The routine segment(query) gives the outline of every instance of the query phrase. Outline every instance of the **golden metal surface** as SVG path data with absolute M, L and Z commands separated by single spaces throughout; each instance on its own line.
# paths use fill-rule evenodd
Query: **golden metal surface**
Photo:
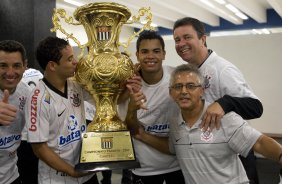
M 76 165 L 76 169 L 96 171 L 105 163 L 113 169 L 118 166 L 114 163 L 121 161 L 126 164 L 126 167 L 140 167 L 140 164 L 136 161 L 130 134 L 125 124 L 119 119 L 117 111 L 117 101 L 120 94 L 125 88 L 126 80 L 130 78 L 134 72 L 133 64 L 130 58 L 125 54 L 120 53 L 119 46 L 123 47 L 127 54 L 127 48 L 134 37 L 139 35 L 144 29 L 153 29 L 150 25 L 152 21 L 152 17 L 149 8 L 141 8 L 138 15 L 132 17 L 132 21 L 128 21 L 131 15 L 130 10 L 125 6 L 115 3 L 102 3 L 92 3 L 77 8 L 73 14 L 77 22 L 71 17 L 66 15 L 65 9 L 55 9 L 52 19 L 54 27 L 50 31 L 60 31 L 68 38 L 72 39 L 82 51 L 78 57 L 79 60 L 75 74 L 75 78 L 93 97 L 95 101 L 96 113 L 93 120 L 87 127 L 87 133 L 82 134 L 82 148 L 81 152 L 80 163 Z M 140 18 L 145 16 L 147 22 L 140 31 L 134 33 L 124 45 L 119 42 L 119 37 L 121 30 L 122 24 L 129 24 L 140 21 Z M 89 41 L 83 45 L 80 44 L 79 40 L 74 37 L 72 33 L 67 33 L 60 24 L 61 18 L 67 23 L 73 25 L 83 25 Z M 87 48 L 88 54 L 84 55 L 85 48 Z
M 135 160 L 134 152 L 133 152 L 131 139 L 129 131 L 120 131 L 116 132 L 93 132 L 83 133 L 82 137 L 83 137 L 82 147 L 81 152 L 80 163 L 102 162 L 117 161 L 124 161 Z
M 153 29 L 150 25 L 152 21 L 152 15 L 149 8 L 141 8 L 138 15 L 132 17 L 132 21 L 128 21 L 131 15 L 130 9 L 120 4 L 104 2 L 102 3 L 92 3 L 77 8 L 74 13 L 74 16 L 77 22 L 76 23 L 72 17 L 66 15 L 65 9 L 55 9 L 52 19 L 54 27 L 50 31 L 55 31 L 59 30 L 69 38 L 74 40 L 81 49 L 81 53 L 79 56 L 79 61 L 75 76 L 76 80 L 87 90 L 89 91 L 95 100 L 96 104 L 96 113 L 94 118 L 87 128 L 87 132 L 102 131 L 121 131 L 127 129 L 126 125 L 119 119 L 117 112 L 117 100 L 120 94 L 124 90 L 126 80 L 132 76 L 134 72 L 133 68 L 133 64 L 130 58 L 119 51 L 119 46 L 124 46 L 125 52 L 129 44 L 134 37 L 139 35 L 144 29 Z M 129 38 L 126 44 L 120 44 L 119 39 L 120 32 L 123 24 L 129 24 L 140 21 L 140 18 L 145 16 L 147 22 L 140 31 L 136 32 L 131 36 Z M 60 24 L 60 19 L 64 19 L 66 23 L 74 25 L 83 25 L 89 41 L 83 45 L 71 34 L 67 33 Z M 88 55 L 83 55 L 84 50 L 87 46 L 88 51 Z

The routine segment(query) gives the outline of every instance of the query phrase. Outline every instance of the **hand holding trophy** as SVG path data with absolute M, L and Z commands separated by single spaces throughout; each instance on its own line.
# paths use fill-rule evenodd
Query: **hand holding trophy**
M 145 29 L 152 29 L 151 25 L 150 27 L 152 16 L 148 8 L 140 8 L 138 17 L 133 16 L 131 22 L 128 21 L 131 15 L 130 10 L 124 6 L 116 3 L 92 3 L 77 8 L 74 13 L 74 17 L 78 22 L 74 23 L 72 17 L 67 17 L 64 9 L 55 10 L 53 17 L 53 21 L 54 27 L 52 31 L 59 30 L 69 38 L 73 39 L 82 50 L 80 55 L 75 77 L 78 82 L 93 96 L 96 104 L 96 113 L 94 118 L 87 128 L 87 133 L 82 133 L 82 146 L 80 159 L 80 163 L 76 165 L 76 169 L 82 171 L 98 171 L 110 169 L 133 168 L 140 167 L 135 157 L 130 133 L 127 129 L 126 125 L 119 119 L 117 111 L 117 100 L 120 94 L 123 90 L 125 81 L 135 74 L 133 64 L 128 56 L 120 53 L 119 48 L 120 45 L 126 49 L 132 39 Z M 147 22 L 141 30 L 131 36 L 126 44 L 119 43 L 119 35 L 123 24 L 137 23 L 144 14 L 147 14 L 146 18 Z M 67 23 L 74 25 L 83 25 L 88 37 L 88 43 L 81 45 L 77 39 L 72 34 L 68 34 L 59 24 L 60 18 L 64 18 Z M 89 53 L 83 57 L 84 49 L 88 48 Z

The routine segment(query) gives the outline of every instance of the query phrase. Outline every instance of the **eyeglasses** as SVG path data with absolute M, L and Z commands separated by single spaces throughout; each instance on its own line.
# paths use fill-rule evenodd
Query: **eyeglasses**
M 198 85 L 191 83 L 181 84 L 183 83 L 176 83 L 178 84 L 174 84 L 176 85 L 169 87 L 172 88 L 177 91 L 181 91 L 185 85 L 185 89 L 189 91 L 194 91 L 196 88 L 201 87 L 203 86 L 199 84 Z

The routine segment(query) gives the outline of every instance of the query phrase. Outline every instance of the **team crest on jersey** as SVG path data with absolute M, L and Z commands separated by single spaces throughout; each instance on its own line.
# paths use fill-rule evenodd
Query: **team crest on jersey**
M 15 144 L 20 141 L 21 135 L 17 135 L 13 134 L 14 135 L 7 135 L 3 137 L 0 138 L 0 150 L 6 149 L 11 147 Z
M 79 94 L 77 93 L 78 94 L 73 94 L 73 97 L 69 97 L 72 99 L 72 105 L 76 107 L 79 107 L 81 103 L 81 99 L 79 98 Z
M 48 93 L 46 93 L 44 98 L 44 102 L 45 102 L 49 104 L 50 104 L 50 94 Z
M 204 132 L 202 128 L 201 131 L 202 131 L 201 136 L 201 140 L 207 142 L 211 141 L 213 138 L 213 133 L 212 133 L 210 128 L 209 128 L 205 131 Z
M 211 76 L 207 75 L 204 75 L 204 89 L 208 89 L 210 86 L 210 82 Z
M 26 100 L 27 98 L 23 96 L 19 98 L 20 103 L 19 104 L 19 109 L 22 110 L 24 109 L 24 104 L 25 106 Z
M 68 119 L 68 122 L 67 127 L 68 133 L 67 135 L 63 135 L 59 136 L 59 146 L 62 147 L 67 145 L 73 142 L 77 141 L 81 139 L 81 133 L 86 131 L 86 126 L 84 125 L 83 124 L 80 128 L 78 122 L 75 116 L 74 115 L 70 115 Z
M 112 149 L 113 147 L 113 137 L 101 137 L 101 148 L 104 149 Z

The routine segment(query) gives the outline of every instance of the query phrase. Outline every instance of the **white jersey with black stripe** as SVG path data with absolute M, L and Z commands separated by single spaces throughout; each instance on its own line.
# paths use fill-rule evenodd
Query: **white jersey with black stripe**
M 5 184 L 13 182 L 19 175 L 17 167 L 17 156 L 16 151 L 20 144 L 21 140 L 21 132 L 23 128 L 25 123 L 24 118 L 24 109 L 27 98 L 30 94 L 31 89 L 28 85 L 20 81 L 14 93 L 9 95 L 9 103 L 17 107 L 17 111 L 16 118 L 9 126 L 0 126 L 0 184 Z M 0 99 L 4 98 L 3 97 L 3 92 L 4 91 L 0 90 Z
M 31 143 L 37 143 L 46 142 L 51 149 L 69 164 L 73 165 L 77 164 L 79 160 L 81 140 L 81 133 L 86 131 L 84 108 L 84 99 L 85 95 L 90 96 L 87 92 L 83 90 L 79 84 L 74 81 L 68 80 L 66 90 L 68 91 L 64 94 L 54 88 L 43 79 L 33 90 L 33 91 L 27 102 L 26 120 L 28 133 L 27 134 L 27 141 Z M 48 183 L 57 184 L 77 184 L 82 183 L 83 178 L 74 178 L 55 170 L 42 161 L 40 159 L 39 164 L 39 183 L 42 184 Z

